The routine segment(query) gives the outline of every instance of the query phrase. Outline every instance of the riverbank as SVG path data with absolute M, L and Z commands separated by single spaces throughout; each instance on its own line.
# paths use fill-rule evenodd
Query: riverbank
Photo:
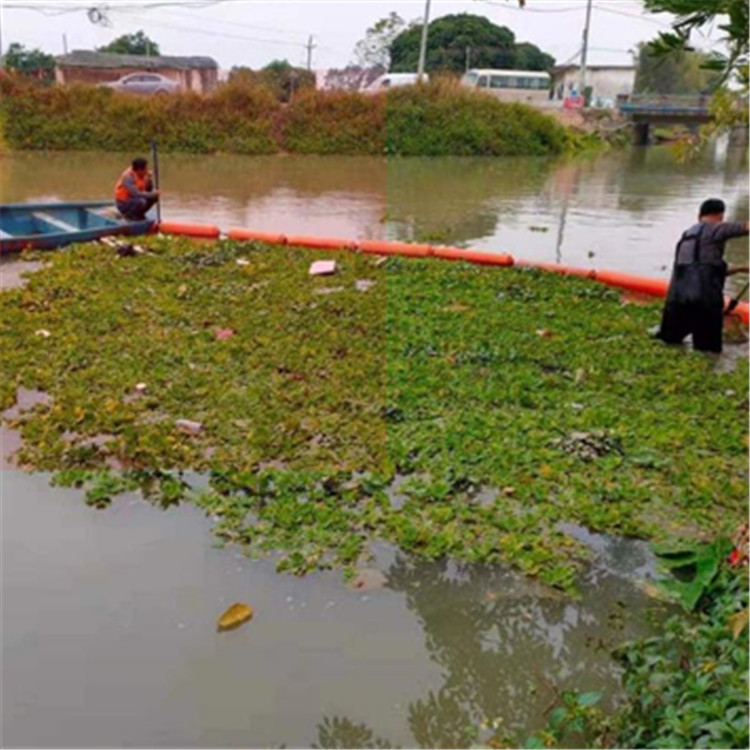
M 625 305 L 618 293 L 593 283 L 516 269 L 486 269 L 432 260 L 387 260 L 233 242 L 195 245 L 182 240 L 154 238 L 145 243 L 150 253 L 124 259 L 98 244 L 45 256 L 51 263 L 30 278 L 27 287 L 2 293 L 0 339 L 4 353 L 3 410 L 12 406 L 22 388 L 44 394 L 33 408 L 10 419 L 24 439 L 20 463 L 63 473 L 60 481 L 87 484 L 94 504 L 139 484 L 170 502 L 190 493 L 177 474 L 153 469 L 189 469 L 209 473 L 211 488 L 192 499 L 218 520 L 215 533 L 255 554 L 280 551 L 280 567 L 300 573 L 319 567 L 355 565 L 377 538 L 429 559 L 445 556 L 472 561 L 506 561 L 552 585 L 571 591 L 586 550 L 560 526 L 568 522 L 594 530 L 652 539 L 695 537 L 727 531 L 745 511 L 747 360 L 740 360 L 732 372 L 715 372 L 710 359 L 661 346 L 646 335 L 659 316 L 659 304 Z M 334 258 L 339 268 L 332 277 L 309 277 L 311 261 Z
M 302 91 L 287 105 L 280 104 L 266 88 L 229 83 L 207 97 L 191 93 L 159 97 L 141 98 L 117 94 L 109 89 L 86 86 L 38 88 L 5 75 L 0 78 L 0 121 L 7 147 L 14 150 L 64 150 L 143 151 L 155 137 L 164 152 L 201 154 L 228 153 L 255 155 L 280 153 L 311 154 L 422 156 L 553 156 L 604 145 L 605 139 L 563 127 L 554 118 L 522 104 L 509 104 L 440 80 L 424 86 L 405 87 L 374 96 L 350 92 Z

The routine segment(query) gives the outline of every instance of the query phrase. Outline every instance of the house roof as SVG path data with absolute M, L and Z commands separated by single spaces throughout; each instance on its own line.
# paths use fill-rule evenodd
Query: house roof
M 72 67 L 108 69 L 123 68 L 136 68 L 144 70 L 167 69 L 187 70 L 192 69 L 217 69 L 218 65 L 213 58 L 198 56 L 183 57 L 173 56 L 148 56 L 116 54 L 85 50 L 75 50 L 70 53 L 56 57 L 57 67 L 68 68 Z

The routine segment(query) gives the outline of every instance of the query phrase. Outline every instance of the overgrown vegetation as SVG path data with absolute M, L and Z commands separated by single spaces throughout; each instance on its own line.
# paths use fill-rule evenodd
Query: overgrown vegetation
M 308 263 L 327 254 L 230 242 L 196 245 L 179 239 L 153 238 L 145 255 L 121 259 L 104 246 L 90 245 L 47 256 L 50 265 L 31 277 L 27 287 L 0 295 L 0 345 L 3 351 L 2 409 L 12 405 L 19 387 L 44 391 L 50 399 L 10 421 L 23 435 L 22 461 L 42 469 L 63 470 L 58 480 L 87 487 L 92 504 L 106 504 L 115 494 L 141 485 L 155 501 L 170 503 L 189 497 L 217 519 L 216 534 L 257 554 L 280 551 L 280 567 L 299 573 L 321 566 L 354 564 L 380 538 L 422 557 L 511 563 L 551 585 L 571 591 L 585 550 L 558 527 L 569 521 L 597 531 L 660 539 L 724 532 L 745 509 L 747 445 L 747 360 L 731 372 L 713 372 L 710 360 L 665 347 L 645 334 L 659 316 L 658 305 L 623 305 L 617 292 L 593 283 L 513 269 L 489 269 L 446 262 L 390 259 L 383 265 L 372 256 L 338 253 L 339 273 L 326 279 L 308 277 Z M 208 490 L 191 492 L 178 469 L 208 472 Z
M 726 556 L 716 557 L 716 551 L 731 548 L 728 540 L 720 539 L 710 545 L 696 546 L 690 551 L 696 560 L 715 562 L 715 574 L 703 588 L 701 595 L 688 609 L 698 608 L 694 618 L 677 615 L 669 617 L 660 635 L 621 646 L 614 654 L 625 668 L 622 681 L 625 694 L 621 705 L 614 715 L 607 715 L 598 705 L 601 695 L 566 693 L 560 704 L 549 713 L 547 728 L 524 743 L 527 748 L 585 747 L 656 748 L 747 748 L 750 741 L 748 730 L 748 653 L 747 630 L 748 592 L 747 569 L 732 570 Z M 700 577 L 704 566 L 699 561 L 694 570 L 694 580 Z
M 492 156 L 561 154 L 568 145 L 568 134 L 565 128 L 548 116 L 531 107 L 521 104 L 501 102 L 493 97 L 465 89 L 453 80 L 441 79 L 424 86 L 403 87 L 392 90 L 388 95 L 385 123 L 387 153 L 407 156 L 472 155 Z
M 268 87 L 235 80 L 206 97 L 193 93 L 147 98 L 124 95 L 107 89 L 78 85 L 40 89 L 9 75 L 0 76 L 0 116 L 5 118 L 5 138 L 12 149 L 140 151 L 155 137 L 165 152 L 268 154 L 283 151 L 306 154 L 421 155 L 556 155 L 581 143 L 552 118 L 522 104 L 507 104 L 441 81 L 424 86 L 396 89 L 385 95 L 365 95 L 357 92 L 299 91 L 285 107 Z

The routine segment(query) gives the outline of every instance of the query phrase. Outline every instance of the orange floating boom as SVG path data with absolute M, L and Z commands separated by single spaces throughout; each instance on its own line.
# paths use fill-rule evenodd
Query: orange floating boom
M 606 285 L 652 296 L 665 297 L 669 286 L 668 280 L 650 278 L 614 271 L 577 268 L 560 264 L 540 261 L 515 260 L 512 255 L 462 248 L 379 240 L 351 240 L 335 238 L 267 233 L 245 228 L 233 228 L 226 234 L 231 240 L 256 241 L 277 245 L 291 245 L 323 250 L 346 250 L 383 255 L 395 255 L 420 258 L 431 257 L 487 265 L 529 267 L 559 274 L 595 280 Z M 162 233 L 217 238 L 220 234 L 218 227 L 211 225 L 188 224 L 163 221 L 158 228 Z M 750 304 L 743 302 L 736 307 L 732 314 L 737 317 L 746 325 L 750 325 Z
M 210 238 L 217 238 L 221 235 L 218 226 L 210 225 L 175 222 L 162 222 L 159 226 L 159 230 L 162 234 Z

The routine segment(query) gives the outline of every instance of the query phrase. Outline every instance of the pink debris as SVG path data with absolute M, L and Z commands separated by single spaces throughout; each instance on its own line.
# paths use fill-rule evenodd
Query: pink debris
M 329 261 L 317 261 L 312 263 L 309 269 L 309 275 L 313 276 L 322 275 L 329 275 L 336 272 L 336 261 L 331 260 Z
M 232 337 L 235 333 L 235 331 L 231 329 L 217 329 L 215 333 L 215 338 L 218 340 L 226 340 Z

